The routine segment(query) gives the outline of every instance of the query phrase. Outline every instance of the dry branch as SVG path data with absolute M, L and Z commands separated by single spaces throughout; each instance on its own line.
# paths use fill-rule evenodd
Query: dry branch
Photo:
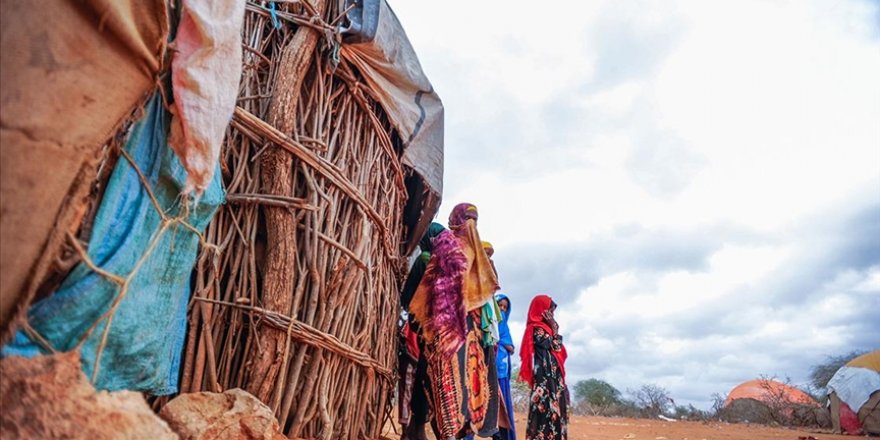
M 276 2 L 282 27 L 277 30 L 260 2 L 249 1 L 242 33 L 244 71 L 236 110 L 220 158 L 228 198 L 204 233 L 207 246 L 198 259 L 181 383 L 183 392 L 247 387 L 273 408 L 286 435 L 309 438 L 378 438 L 391 409 L 391 379 L 396 355 L 396 330 L 403 227 L 402 212 L 407 197 L 400 160 L 401 143 L 374 96 L 344 60 L 334 69 L 327 57 L 334 39 L 328 38 L 329 24 L 343 14 L 337 1 L 325 5 L 304 1 Z

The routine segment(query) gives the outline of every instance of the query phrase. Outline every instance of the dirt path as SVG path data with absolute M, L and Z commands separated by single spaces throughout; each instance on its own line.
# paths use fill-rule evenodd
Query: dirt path
M 670 422 L 659 420 L 581 416 L 572 416 L 569 426 L 569 440 L 797 440 L 801 439 L 820 440 L 857 440 L 864 437 L 857 437 L 831 434 L 818 430 L 777 428 L 760 425 L 722 423 L 718 422 L 688 422 L 684 421 Z M 518 439 L 525 440 L 526 414 L 516 414 L 516 420 Z M 386 439 L 396 439 L 400 438 L 389 425 L 384 434 Z M 428 438 L 434 440 L 429 428 Z
M 797 440 L 801 437 L 812 437 L 819 440 L 852 440 L 860 438 L 805 430 L 796 430 L 744 424 L 731 424 L 715 422 L 667 422 L 660 420 L 572 416 L 569 426 L 569 440 L 593 440 Z M 525 439 L 526 414 L 517 414 L 516 419 L 519 437 Z

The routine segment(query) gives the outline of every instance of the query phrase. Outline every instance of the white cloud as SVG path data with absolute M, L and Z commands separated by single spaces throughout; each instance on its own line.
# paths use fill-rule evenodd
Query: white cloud
M 619 2 L 605 0 L 557 2 L 540 6 L 527 2 L 402 2 L 393 4 L 446 108 L 446 191 L 439 218 L 443 221 L 455 203 L 468 200 L 480 208 L 480 234 L 494 244 L 503 287 L 514 298 L 514 335 L 522 333 L 529 289 L 544 289 L 562 298 L 559 319 L 570 349 L 572 378 L 602 377 L 623 390 L 651 382 L 669 387 L 679 403 L 708 404 L 710 395 L 762 374 L 786 376 L 803 383 L 809 365 L 824 356 L 877 345 L 880 309 L 880 237 L 880 189 L 880 4 L 857 0 L 707 2 L 700 0 Z

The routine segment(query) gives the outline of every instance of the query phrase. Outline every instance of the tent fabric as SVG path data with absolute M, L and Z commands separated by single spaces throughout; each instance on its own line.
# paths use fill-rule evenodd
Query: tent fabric
M 731 404 L 734 400 L 741 399 L 753 399 L 762 402 L 768 402 L 775 396 L 781 396 L 791 403 L 805 404 L 810 405 L 818 405 L 816 401 L 804 392 L 798 389 L 780 382 L 771 380 L 750 380 L 735 387 L 730 391 L 724 404 L 725 407 Z
M 880 434 L 880 350 L 876 350 L 855 358 L 839 369 L 830 380 L 826 388 L 830 397 L 832 418 L 836 431 L 843 427 L 848 433 L 855 433 L 859 430 L 853 428 L 853 422 L 867 432 L 874 434 Z M 857 413 L 857 417 L 851 417 L 852 412 Z M 846 409 L 851 409 L 848 414 Z
M 49 0 L 41 1 L 9 0 L 0 2 L 0 59 L 3 67 L 0 71 L 0 180 L 0 239 L 0 272 L 0 343 L 8 335 L 18 309 L 23 311 L 52 262 L 58 257 L 68 231 L 78 224 L 97 166 L 100 149 L 125 121 L 133 108 L 142 103 L 155 85 L 165 52 L 169 26 L 165 0 Z
M 862 407 L 858 412 L 858 416 L 864 431 L 870 434 L 876 435 L 880 435 L 880 391 L 875 391 L 869 400 Z
M 245 0 L 183 0 L 182 5 L 182 14 L 174 42 L 175 51 L 171 68 L 176 111 L 172 123 L 172 133 L 170 143 L 188 172 L 184 193 L 204 191 L 210 183 L 219 156 L 222 143 L 237 100 L 242 64 L 241 31 L 245 7 Z
M 880 350 L 876 350 L 871 352 L 864 354 L 853 359 L 846 364 L 847 367 L 853 367 L 864 368 L 872 370 L 876 372 L 880 372 Z
M 836 394 L 832 393 L 829 400 L 832 412 L 832 429 L 836 432 L 844 432 L 851 435 L 859 435 L 862 431 L 861 424 L 858 417 L 846 403 L 841 401 Z
M 870 398 L 872 393 L 880 389 L 880 372 L 866 368 L 843 366 L 837 371 L 829 382 L 827 388 L 829 394 L 833 392 L 854 411 L 858 411 Z
M 112 318 L 95 385 L 100 389 L 115 390 L 130 389 L 162 395 L 176 392 L 185 331 L 187 305 L 190 294 L 190 279 L 199 244 L 199 236 L 182 224 L 171 223 L 164 233 L 160 233 L 163 221 L 136 170 L 127 159 L 121 158 L 113 171 L 97 215 L 88 251 L 89 258 L 102 270 L 130 279 L 127 293 L 121 300 Z M 107 322 L 99 318 L 110 309 L 120 290 L 118 286 L 81 263 L 70 274 L 55 294 L 33 305 L 28 313 L 29 325 L 57 351 L 73 351 L 92 323 L 100 322 L 80 348 L 84 371 L 90 378 L 94 370 L 96 357 Z M 135 125 L 125 148 L 147 180 L 158 203 L 168 218 L 182 217 L 198 231 L 203 231 L 224 198 L 219 173 L 215 173 L 213 181 L 197 202 L 180 196 L 187 176 L 185 168 L 167 145 L 167 138 L 170 115 L 165 109 L 160 95 L 156 94 L 148 103 L 144 118 Z M 12 342 L 3 348 L 2 355 L 34 356 L 46 352 L 20 330 Z
M 419 173 L 436 193 L 442 193 L 443 173 L 443 105 L 422 69 L 417 56 L 398 19 L 385 0 L 381 0 L 379 11 L 378 29 L 372 42 L 342 45 L 340 55 L 357 67 L 391 119 L 405 145 L 403 161 Z
M 356 67 L 387 114 L 404 144 L 402 161 L 424 180 L 431 194 L 424 197 L 425 206 L 411 236 L 418 240 L 422 235 L 439 207 L 443 186 L 443 169 L 444 113 L 442 102 L 424 73 L 417 56 L 398 19 L 385 0 L 381 0 L 377 10 L 379 15 L 374 37 L 368 41 L 351 44 L 343 44 L 339 54 Z

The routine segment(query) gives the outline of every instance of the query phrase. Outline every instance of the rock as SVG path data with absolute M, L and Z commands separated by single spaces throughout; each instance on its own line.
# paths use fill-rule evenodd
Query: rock
M 0 439 L 58 438 L 96 440 L 111 439 L 178 439 L 166 423 L 154 414 L 140 393 L 126 391 L 116 392 L 96 391 L 81 370 L 79 353 L 68 353 L 30 358 L 10 357 L 0 359 L 0 400 L 2 407 L 0 414 Z
M 233 389 L 220 393 L 202 392 L 182 395 L 172 400 L 161 410 L 160 415 L 183 440 L 287 440 L 282 434 L 272 411 L 255 397 L 242 389 Z

